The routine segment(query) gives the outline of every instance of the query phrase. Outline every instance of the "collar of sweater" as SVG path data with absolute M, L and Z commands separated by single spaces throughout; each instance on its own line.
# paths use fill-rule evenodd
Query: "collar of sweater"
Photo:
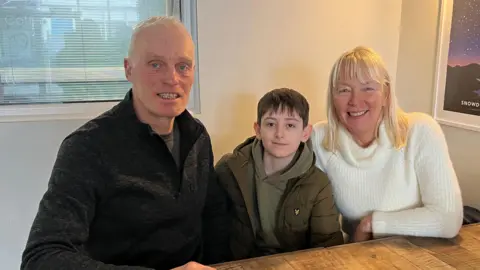
M 363 147 L 359 146 L 348 131 L 342 126 L 339 127 L 338 138 L 339 153 L 347 163 L 355 167 L 365 168 L 366 167 L 377 166 L 384 163 L 386 160 L 385 156 L 393 149 L 394 149 L 386 131 L 384 121 L 379 126 L 378 138 L 368 147 Z

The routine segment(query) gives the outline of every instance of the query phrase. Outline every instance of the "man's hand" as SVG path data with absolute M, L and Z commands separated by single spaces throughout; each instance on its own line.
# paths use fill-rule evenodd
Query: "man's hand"
M 215 268 L 214 268 L 200 264 L 196 262 L 188 262 L 187 264 L 177 267 L 171 270 L 215 270 Z
M 357 227 L 356 230 L 354 237 L 354 242 L 360 242 L 367 241 L 372 239 L 372 215 L 370 214 L 362 219 L 360 223 Z

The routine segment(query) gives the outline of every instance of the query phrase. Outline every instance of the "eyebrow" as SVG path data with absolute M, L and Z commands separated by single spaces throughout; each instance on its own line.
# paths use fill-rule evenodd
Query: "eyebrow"
M 158 55 L 154 53 L 146 53 L 148 59 L 154 58 L 152 59 L 158 59 L 164 61 L 166 60 L 165 57 Z M 190 65 L 194 64 L 193 63 L 193 60 L 191 58 L 182 56 L 183 57 L 179 57 L 180 62 L 184 62 Z
M 187 57 L 180 57 L 181 62 L 184 62 L 189 65 L 193 65 L 193 60 Z
M 373 81 L 368 81 L 365 83 L 360 84 L 363 86 L 370 86 L 374 85 L 379 84 L 378 82 L 371 80 Z M 352 86 L 350 84 L 344 83 L 337 83 L 336 87 L 347 87 L 351 88 Z
M 300 120 L 296 118 L 292 117 L 288 117 L 286 118 L 285 119 L 285 120 L 296 121 L 296 122 L 300 122 Z M 265 120 L 273 120 L 277 121 L 277 119 L 272 117 L 266 117 Z

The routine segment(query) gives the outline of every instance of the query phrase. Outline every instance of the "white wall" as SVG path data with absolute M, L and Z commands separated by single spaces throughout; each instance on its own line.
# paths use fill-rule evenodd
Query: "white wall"
M 401 0 L 364 0 L 360 1 L 342 0 L 330 1 L 308 0 L 297 1 L 281 0 L 239 0 L 235 1 L 213 0 L 200 0 L 198 6 L 199 47 L 200 53 L 200 80 L 202 113 L 199 117 L 206 125 L 212 137 L 216 158 L 230 150 L 252 132 L 257 99 L 267 91 L 277 87 L 290 87 L 301 91 L 310 100 L 312 121 L 323 119 L 325 115 L 324 97 L 328 74 L 334 61 L 343 51 L 358 45 L 368 45 L 379 51 L 383 55 L 392 74 L 396 74 L 397 59 L 400 30 Z M 0 204 L 3 221 L 0 226 L 0 269 L 18 269 L 21 255 L 40 198 L 45 190 L 52 165 L 61 140 L 70 132 L 85 121 L 61 121 L 0 124 L 0 170 L 2 174 L 0 189 Z
M 402 27 L 400 38 L 397 73 L 397 93 L 400 105 L 407 111 L 419 111 L 432 114 L 435 76 L 436 53 L 439 6 L 439 1 L 433 1 L 403 0 L 402 7 L 401 23 Z M 454 127 L 442 125 L 446 138 L 453 164 L 460 182 L 464 204 L 480 208 L 480 198 L 478 194 L 480 187 L 480 171 L 477 164 L 480 159 L 480 145 L 478 141 L 480 137 L 480 133 Z
M 400 24 L 401 0 L 363 0 L 359 1 L 343 0 L 328 1 L 308 0 L 297 1 L 279 0 L 243 0 L 239 1 L 201 0 L 198 7 L 199 21 L 200 76 L 202 111 L 201 120 L 205 122 L 213 138 L 215 151 L 217 158 L 224 152 L 229 151 L 253 131 L 252 126 L 256 116 L 256 102 L 266 92 L 276 87 L 290 87 L 301 91 L 308 99 L 311 104 L 311 120 L 316 121 L 325 117 L 324 101 L 328 75 L 335 59 L 344 51 L 358 45 L 366 45 L 371 46 L 382 54 L 392 74 L 395 75 L 396 71 Z

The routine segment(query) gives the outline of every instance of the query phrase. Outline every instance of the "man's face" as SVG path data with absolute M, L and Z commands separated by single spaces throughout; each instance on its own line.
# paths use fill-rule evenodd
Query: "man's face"
M 294 155 L 296 152 L 301 142 L 307 142 L 311 132 L 311 125 L 304 126 L 303 120 L 295 110 L 291 113 L 287 110 L 280 108 L 280 110 L 267 112 L 261 119 L 261 124 L 255 123 L 254 128 L 256 132 L 257 139 L 261 140 L 266 153 L 276 158 L 286 158 Z
M 194 79 L 194 46 L 189 34 L 182 29 L 172 26 L 155 25 L 144 29 L 138 34 L 133 50 L 132 55 L 124 61 L 124 65 L 127 79 L 132 83 L 134 97 L 139 103 L 140 109 L 145 111 L 151 115 L 158 117 L 176 117 L 185 110 L 189 100 L 189 96 Z

